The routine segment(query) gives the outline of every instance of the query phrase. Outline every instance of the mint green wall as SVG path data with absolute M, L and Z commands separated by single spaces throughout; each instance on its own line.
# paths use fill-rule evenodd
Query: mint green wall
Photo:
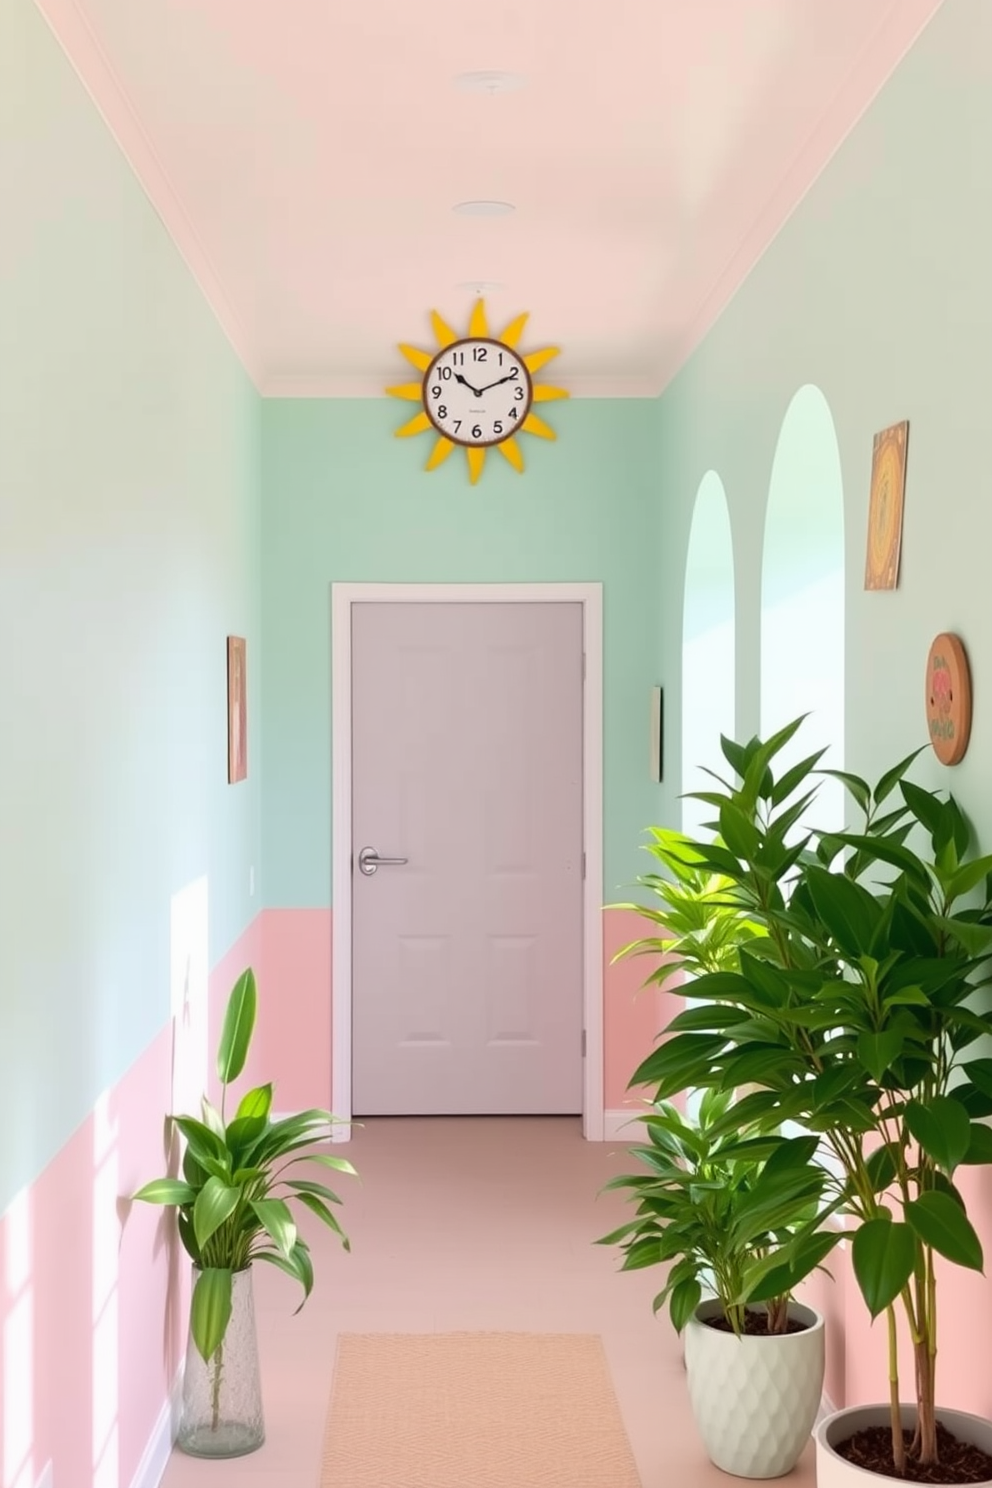
M 331 581 L 478 582 L 600 580 L 604 583 L 605 675 L 605 889 L 608 897 L 641 869 L 636 849 L 642 830 L 655 814 L 658 788 L 648 780 L 649 687 L 655 682 L 659 555 L 649 402 L 586 400 L 553 405 L 548 415 L 560 437 L 555 444 L 521 438 L 528 470 L 520 477 L 494 452 L 477 487 L 470 487 L 465 462 L 457 451 L 436 473 L 423 473 L 431 437 L 397 440 L 392 433 L 408 416 L 402 405 L 386 398 L 355 401 L 265 401 L 263 408 L 263 637 L 266 696 L 263 731 L 266 776 L 263 818 L 266 906 L 315 907 L 331 903 L 330 590 Z
M 251 712 L 259 718 L 258 648 L 259 401 L 152 208 L 31 0 L 5 0 L 0 9 L 0 695 L 0 1087 L 10 1114 L 0 1152 L 0 1207 L 47 1162 L 169 1018 L 170 895 L 196 877 L 210 875 L 212 961 L 225 951 L 256 908 L 247 895 L 248 867 L 258 861 L 259 752 L 253 750 L 249 783 L 226 786 L 225 634 L 249 637 Z
M 702 474 L 712 465 L 725 483 L 734 533 L 738 591 L 739 733 L 758 728 L 760 575 L 764 513 L 777 436 L 790 399 L 804 382 L 818 385 L 830 405 L 839 441 L 844 486 L 847 570 L 846 751 L 849 767 L 871 776 L 926 739 L 922 705 L 924 665 L 930 640 L 941 629 L 960 631 L 970 652 L 976 693 L 971 752 L 957 769 L 946 771 L 929 752 L 916 768 L 919 780 L 951 788 L 992 841 L 992 787 L 987 766 L 992 693 L 992 620 L 988 595 L 992 524 L 985 451 L 992 386 L 992 198 L 987 181 L 992 135 L 992 9 L 986 0 L 948 0 L 742 287 L 707 339 L 660 400 L 654 422 L 664 538 L 657 567 L 662 603 L 662 676 L 670 687 L 679 681 L 681 590 L 692 502 Z M 901 584 L 895 593 L 864 593 L 863 582 L 872 440 L 876 431 L 905 417 L 911 421 Z M 677 821 L 673 790 L 667 788 L 664 811 Z

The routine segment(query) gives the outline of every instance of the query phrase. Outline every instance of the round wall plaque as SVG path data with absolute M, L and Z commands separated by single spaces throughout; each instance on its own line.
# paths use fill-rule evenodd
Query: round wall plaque
M 957 764 L 963 757 L 968 747 L 972 714 L 972 694 L 970 672 L 967 657 L 961 639 L 954 634 L 942 633 L 934 639 L 928 655 L 926 675 L 926 711 L 929 736 L 938 759 L 947 766 Z

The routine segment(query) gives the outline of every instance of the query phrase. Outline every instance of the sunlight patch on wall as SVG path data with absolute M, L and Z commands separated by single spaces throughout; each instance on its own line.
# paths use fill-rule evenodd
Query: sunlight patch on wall
M 735 588 L 732 534 L 725 491 L 719 475 L 711 469 L 704 477 L 697 492 L 687 552 L 683 612 L 682 693 L 682 793 L 703 790 L 710 786 L 704 767 L 724 774 L 726 769 L 719 742 L 722 733 L 735 738 L 736 683 L 735 648 Z M 700 802 L 682 800 L 683 830 L 694 835 L 713 812 Z
M 839 448 L 831 411 L 821 390 L 809 383 L 796 392 L 783 419 L 772 467 L 765 527 L 762 572 L 761 649 L 761 731 L 764 738 L 800 714 L 811 714 L 780 760 L 781 769 L 822 747 L 828 749 L 821 765 L 832 768 L 844 767 L 845 709 L 845 583 L 843 486 Z M 815 825 L 836 829 L 845 823 L 845 796 L 839 783 L 824 780 L 815 810 Z

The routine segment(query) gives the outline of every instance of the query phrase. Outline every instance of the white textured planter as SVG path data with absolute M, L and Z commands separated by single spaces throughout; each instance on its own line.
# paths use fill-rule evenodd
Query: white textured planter
M 690 1399 L 696 1423 L 711 1461 L 725 1472 L 747 1478 L 764 1479 L 782 1476 L 792 1470 L 810 1436 L 821 1401 L 825 1360 L 823 1318 L 810 1308 L 794 1303 L 790 1307 L 790 1316 L 809 1325 L 801 1332 L 775 1336 L 740 1337 L 707 1326 L 704 1320 L 720 1313 L 718 1302 L 703 1302 L 685 1328 L 685 1355 Z
M 834 1444 L 845 1440 L 861 1429 L 882 1425 L 889 1426 L 890 1414 L 887 1404 L 848 1408 L 834 1413 L 821 1422 L 814 1433 L 816 1444 L 816 1488 L 889 1488 L 900 1480 L 888 1478 L 853 1465 L 834 1451 Z M 992 1454 L 992 1421 L 972 1414 L 938 1407 L 937 1416 L 940 1423 L 955 1436 Z M 911 1427 L 915 1421 L 915 1406 L 902 1405 L 903 1429 Z M 992 1488 L 991 1478 L 971 1488 Z

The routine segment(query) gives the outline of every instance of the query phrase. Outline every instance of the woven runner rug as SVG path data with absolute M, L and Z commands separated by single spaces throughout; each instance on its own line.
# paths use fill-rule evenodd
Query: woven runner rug
M 576 1334 L 464 1333 L 442 1334 L 343 1334 L 339 1338 L 325 1437 L 321 1488 L 641 1488 L 599 1335 Z

